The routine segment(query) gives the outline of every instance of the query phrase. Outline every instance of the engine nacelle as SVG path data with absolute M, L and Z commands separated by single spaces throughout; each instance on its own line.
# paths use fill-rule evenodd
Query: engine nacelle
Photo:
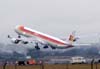
M 12 38 L 11 41 L 16 44 L 18 44 L 21 40 L 14 38 Z
M 17 44 L 19 44 L 19 42 L 23 44 L 28 44 L 29 42 L 22 39 L 21 40 L 21 36 L 19 34 L 18 38 L 14 38 L 9 35 L 8 34 L 8 38 L 10 38 L 12 43 Z

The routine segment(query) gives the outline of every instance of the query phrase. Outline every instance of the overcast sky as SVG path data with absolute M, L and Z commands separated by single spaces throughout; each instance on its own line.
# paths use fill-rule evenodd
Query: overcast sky
M 0 38 L 4 40 L 7 36 L 8 34 L 15 35 L 14 29 L 16 25 L 23 25 L 39 31 L 41 31 L 45 33 L 59 37 L 66 37 L 71 31 L 76 30 L 79 35 L 82 34 L 100 33 L 100 0 L 0 0 Z

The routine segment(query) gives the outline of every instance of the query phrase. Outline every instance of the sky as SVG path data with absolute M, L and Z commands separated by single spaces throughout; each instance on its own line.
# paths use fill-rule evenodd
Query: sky
M 100 1 L 98 0 L 0 0 L 0 38 L 2 39 L 1 42 L 3 41 L 4 43 L 7 39 L 7 35 L 9 34 L 13 36 L 15 36 L 17 35 L 14 31 L 15 26 L 18 25 L 23 25 L 42 32 L 58 37 L 65 37 L 69 35 L 73 30 L 76 30 L 78 35 L 84 35 L 95 33 L 100 33 L 100 14 Z

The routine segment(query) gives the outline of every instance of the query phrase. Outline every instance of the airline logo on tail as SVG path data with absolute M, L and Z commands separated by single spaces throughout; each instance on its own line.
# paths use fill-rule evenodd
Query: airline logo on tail
M 69 37 L 69 41 L 71 44 L 77 40 L 78 38 L 75 37 L 75 31 L 73 32 L 72 33 Z
M 69 41 L 74 41 L 74 37 L 75 36 L 71 35 L 70 34 Z

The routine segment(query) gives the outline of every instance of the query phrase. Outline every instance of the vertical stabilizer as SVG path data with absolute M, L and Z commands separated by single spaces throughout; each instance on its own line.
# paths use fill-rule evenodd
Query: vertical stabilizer
M 77 38 L 75 36 L 76 31 L 73 31 L 71 35 L 70 33 L 69 39 L 68 39 L 71 44 L 77 40 Z

